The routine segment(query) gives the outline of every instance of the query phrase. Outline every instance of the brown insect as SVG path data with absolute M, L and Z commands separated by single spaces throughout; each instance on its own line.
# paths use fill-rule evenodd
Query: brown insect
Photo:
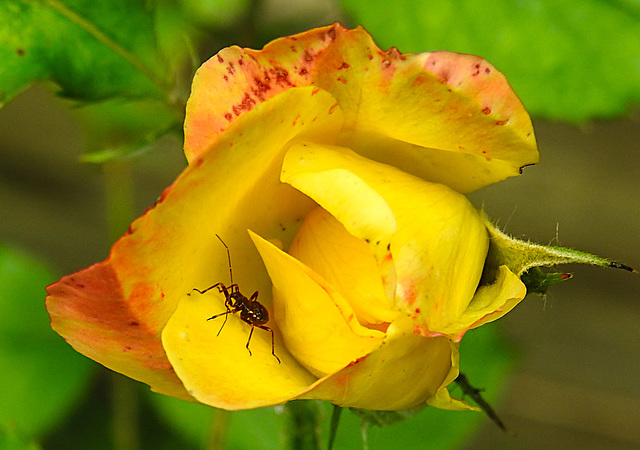
M 268 309 L 257 300 L 258 295 L 258 291 L 254 292 L 249 299 L 240 292 L 238 284 L 233 283 L 232 267 L 229 247 L 225 243 L 220 236 L 216 234 L 216 236 L 226 248 L 231 284 L 228 286 L 221 282 L 215 284 L 203 290 L 193 289 L 199 293 L 203 294 L 212 289 L 217 288 L 219 292 L 224 294 L 225 300 L 226 311 L 208 318 L 207 320 L 212 320 L 224 315 L 225 319 L 217 335 L 219 335 L 227 321 L 229 314 L 234 314 L 239 313 L 239 319 L 251 326 L 246 348 L 252 356 L 249 346 L 255 326 L 271 333 L 272 349 L 273 356 L 281 363 L 280 359 L 275 355 L 274 332 L 270 327 L 266 326 L 269 320 Z

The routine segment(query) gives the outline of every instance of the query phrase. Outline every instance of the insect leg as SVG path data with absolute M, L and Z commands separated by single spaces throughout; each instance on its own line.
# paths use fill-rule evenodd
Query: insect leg
M 252 353 L 249 347 L 250 342 L 255 325 L 251 324 L 251 328 L 250 332 L 246 346 L 246 347 L 249 352 L 249 353 L 251 357 Z
M 228 317 L 228 315 L 236 312 L 235 310 L 227 309 L 227 311 L 219 314 L 217 314 L 207 319 L 207 321 L 223 316 L 225 316 L 225 319 L 219 331 L 216 336 L 220 336 L 219 335 L 227 321 Z
M 203 294 L 214 288 L 218 287 L 219 292 L 223 292 L 222 288 L 225 286 L 221 283 L 217 283 L 203 290 L 198 290 L 200 289 L 194 288 L 193 290 L 201 294 Z
M 254 325 L 262 329 L 271 333 L 272 347 L 272 354 L 277 360 L 280 365 L 281 361 L 275 353 L 274 331 L 271 328 L 264 325 Z M 252 326 L 252 330 L 253 332 L 253 328 Z

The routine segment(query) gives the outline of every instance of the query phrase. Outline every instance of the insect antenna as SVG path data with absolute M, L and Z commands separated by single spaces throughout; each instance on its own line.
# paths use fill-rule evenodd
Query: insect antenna
M 230 276 L 230 284 L 233 285 L 233 281 L 232 268 L 230 253 L 230 249 L 218 234 L 216 234 L 216 236 L 220 241 L 226 249 L 228 260 L 228 264 Z

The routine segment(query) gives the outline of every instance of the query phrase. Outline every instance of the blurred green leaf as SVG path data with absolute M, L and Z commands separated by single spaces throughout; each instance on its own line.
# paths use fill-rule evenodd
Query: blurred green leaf
M 0 449 L 5 450 L 37 450 L 42 448 L 33 441 L 30 441 L 16 434 L 16 431 L 6 424 L 0 423 Z
M 188 15 L 195 21 L 204 25 L 217 28 L 230 27 L 239 21 L 251 5 L 251 0 L 236 0 L 232 1 L 226 0 L 179 0 Z
M 609 117 L 623 114 L 640 101 L 640 2 L 631 0 L 604 1 L 600 0 L 524 0 L 520 1 L 504 0 L 487 1 L 483 0 L 440 1 L 406 0 L 391 4 L 383 0 L 342 0 L 343 6 L 355 24 L 362 24 L 383 49 L 394 45 L 404 52 L 447 50 L 480 55 L 503 71 L 531 114 L 547 118 L 581 121 L 596 117 Z
M 3 63 L 0 67 L 0 104 L 5 103 L 34 81 L 51 80 L 60 86 L 62 95 L 76 99 L 95 101 L 113 97 L 139 98 L 144 97 L 165 98 L 171 82 L 167 65 L 158 50 L 153 10 L 149 9 L 153 2 L 145 0 L 112 0 L 104 2 L 97 2 L 90 0 L 3 0 L 0 4 L 0 59 Z
M 50 329 L 48 316 L 44 307 L 45 286 L 55 280 L 55 276 L 41 264 L 24 254 L 0 245 L 0 368 L 0 425 L 14 431 L 16 435 L 29 439 L 40 435 L 59 422 L 76 402 L 85 390 L 94 365 L 88 360 L 76 353 Z
M 173 431 L 181 436 L 187 441 L 201 448 L 222 448 L 230 450 L 242 450 L 250 448 L 254 450 L 271 450 L 279 447 L 281 429 L 283 425 L 282 417 L 276 413 L 275 408 L 262 408 L 253 410 L 229 412 L 215 409 L 204 405 L 191 403 L 157 394 L 150 393 L 150 401 L 155 408 L 159 416 Z
M 149 391 L 148 396 L 149 402 L 155 410 L 162 422 L 170 427 L 174 433 L 178 434 L 198 448 L 206 448 L 209 440 L 213 421 L 216 413 L 216 409 L 200 404 L 192 403 L 158 394 Z

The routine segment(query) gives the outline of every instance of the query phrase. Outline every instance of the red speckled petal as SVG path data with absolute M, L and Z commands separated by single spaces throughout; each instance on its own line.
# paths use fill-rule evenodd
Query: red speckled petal
M 362 28 L 348 30 L 337 24 L 271 42 L 261 51 L 233 47 L 225 49 L 205 63 L 197 72 L 187 110 L 185 152 L 190 161 L 208 149 L 229 124 L 258 104 L 292 87 L 312 84 L 328 91 L 336 98 L 345 115 L 345 125 L 337 143 L 353 149 L 370 158 L 393 165 L 428 180 L 443 183 L 461 192 L 468 192 L 519 173 L 521 167 L 538 162 L 538 154 L 529 116 L 503 75 L 482 58 L 443 51 L 417 54 L 401 54 L 395 48 L 383 53 Z

